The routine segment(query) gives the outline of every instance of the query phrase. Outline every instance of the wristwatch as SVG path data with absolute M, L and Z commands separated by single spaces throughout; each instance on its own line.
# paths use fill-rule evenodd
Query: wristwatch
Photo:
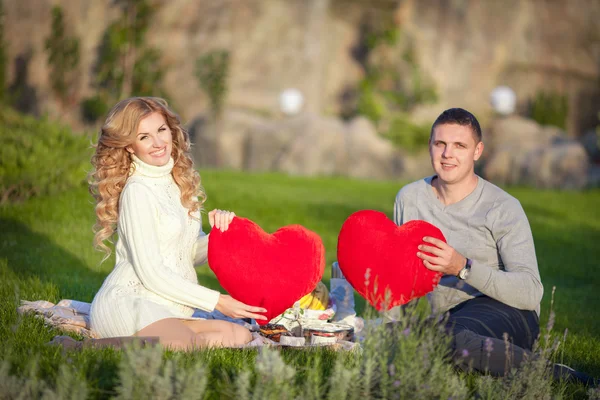
M 467 257 L 465 266 L 462 268 L 458 274 L 458 278 L 461 280 L 466 280 L 469 275 L 471 269 L 472 261 L 472 260 L 468 258 Z

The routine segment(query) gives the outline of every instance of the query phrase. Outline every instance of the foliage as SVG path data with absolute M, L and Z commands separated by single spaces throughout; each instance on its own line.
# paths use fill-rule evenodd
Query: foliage
M 423 134 L 428 128 L 412 123 L 409 114 L 416 106 L 437 102 L 437 95 L 434 86 L 418 65 L 414 49 L 408 44 L 399 46 L 400 32 L 399 27 L 372 25 L 370 33 L 366 35 L 365 42 L 369 53 L 364 62 L 365 76 L 359 85 L 359 94 L 357 108 L 358 113 L 365 116 L 373 121 L 382 135 L 388 138 L 397 146 L 412 151 L 423 149 L 427 144 L 428 135 Z
M 84 120 L 91 123 L 97 121 L 101 117 L 107 115 L 109 111 L 109 107 L 108 102 L 104 99 L 102 95 L 97 94 L 83 100 L 81 104 L 81 112 Z
M 213 148 L 210 150 L 214 158 L 214 165 L 218 167 L 222 164 L 222 160 L 220 144 L 220 138 L 222 127 L 221 116 L 227 92 L 227 80 L 229 72 L 229 52 L 222 50 L 215 50 L 202 55 L 196 61 L 196 66 L 195 73 L 200 86 L 208 97 L 210 105 L 209 134 L 212 138 L 212 144 Z
M 154 11 L 150 3 L 145 0 L 121 0 L 116 3 L 120 6 L 122 12 L 120 17 L 107 28 L 104 35 L 100 50 L 97 69 L 99 86 L 104 89 L 114 98 L 128 97 L 131 93 L 126 93 L 128 84 L 131 91 L 133 85 L 125 80 L 138 78 L 129 76 L 128 71 L 137 61 L 137 51 L 143 46 L 146 34 L 152 18 Z
M 550 309 L 550 315 L 544 331 L 541 333 L 540 340 L 536 345 L 535 355 L 525 362 L 522 368 L 510 371 L 504 379 L 500 380 L 485 376 L 476 383 L 477 392 L 486 398 L 501 398 L 510 399 L 514 398 L 551 399 L 564 397 L 565 384 L 559 384 L 554 388 L 551 384 L 552 371 L 548 364 L 548 360 L 555 360 L 563 348 L 567 332 L 566 329 L 562 341 L 554 335 L 552 331 L 555 319 L 555 315 L 553 310 L 554 294 L 555 288 L 553 288 Z
M 539 358 L 531 360 L 521 369 L 502 378 L 478 377 L 473 384 L 455 371 L 447 351 L 450 339 L 443 335 L 440 327 L 431 324 L 413 309 L 406 314 L 403 321 L 393 325 L 369 325 L 363 335 L 361 350 L 348 353 L 334 353 L 327 349 L 302 350 L 305 360 L 303 368 L 298 364 L 299 358 L 292 356 L 292 351 L 277 350 L 266 347 L 247 351 L 255 355 L 254 360 L 249 359 L 245 367 L 232 372 L 229 378 L 231 384 L 212 394 L 208 390 L 208 361 L 204 356 L 215 351 L 206 351 L 189 354 L 165 352 L 160 346 L 146 348 L 128 347 L 123 351 L 114 385 L 110 392 L 115 394 L 114 399 L 144 399 L 148 398 L 181 399 L 207 398 L 212 395 L 222 399 L 335 399 L 389 398 L 452 399 L 484 398 L 489 399 L 521 398 L 528 399 L 550 399 L 555 395 L 562 397 L 564 387 L 555 392 L 546 360 L 549 353 L 542 349 Z M 0 367 L 1 389 L 3 394 L 25 393 L 26 398 L 83 398 L 88 393 L 87 380 L 77 376 L 70 366 L 60 364 L 58 376 L 39 379 L 39 360 L 34 359 L 20 375 L 9 374 L 10 366 L 5 360 Z M 78 357 L 75 352 L 68 357 Z
M 4 5 L 4 1 L 0 0 L 0 104 L 5 104 L 7 99 L 7 81 L 6 83 L 8 64 L 8 58 L 6 52 L 6 44 L 4 36 L 4 24 L 5 18 Z
M 555 92 L 551 92 L 539 91 L 532 100 L 531 105 L 531 118 L 542 125 L 550 125 L 558 127 L 565 130 L 568 116 L 568 101 L 566 96 Z
M 229 53 L 224 50 L 215 50 L 199 56 L 196 62 L 196 74 L 200 87 L 204 90 L 210 101 L 211 112 L 214 118 L 218 118 L 222 111 L 227 92 L 227 81 L 229 73 Z
M 388 138 L 397 146 L 412 152 L 416 152 L 427 148 L 430 135 L 430 127 L 427 125 L 420 125 L 413 122 L 410 119 L 406 114 L 400 113 L 396 113 L 390 122 L 389 128 L 384 132 L 384 136 Z
M 116 390 L 118 394 L 114 399 L 147 399 L 151 398 L 164 399 L 197 399 L 202 398 L 206 388 L 207 381 L 204 367 L 199 363 L 195 363 L 190 369 L 178 368 L 176 360 L 168 360 L 163 363 L 163 349 L 159 346 L 143 350 L 134 346 L 126 349 L 119 367 L 119 379 L 120 383 Z
M 600 148 L 600 125 L 598 125 L 595 130 L 596 131 L 597 143 L 597 147 Z M 600 119 L 600 113 L 599 111 L 598 115 L 599 121 Z
M 454 372 L 452 363 L 448 355 L 449 337 L 442 334 L 442 328 L 429 323 L 425 317 L 412 308 L 408 310 L 400 322 L 390 325 L 375 326 L 367 327 L 364 333 L 363 352 L 355 373 L 360 378 L 354 381 L 360 398 L 448 398 L 459 399 L 468 397 L 468 389 L 466 383 Z
M 422 320 L 414 319 L 408 334 L 406 324 L 391 326 L 373 326 L 366 329 L 361 351 L 347 354 L 343 353 L 338 355 L 329 367 L 332 371 L 328 377 L 322 367 L 327 364 L 326 357 L 326 350 L 317 350 L 307 351 L 310 359 L 305 368 L 304 377 L 293 378 L 301 372 L 292 365 L 286 364 L 278 351 L 263 348 L 259 352 L 253 374 L 248 370 L 241 373 L 236 382 L 236 397 L 248 399 L 273 398 L 293 399 L 299 398 L 316 400 L 326 398 L 332 399 L 391 398 L 466 398 L 468 391 L 466 386 L 452 370 L 452 365 L 447 358 L 445 348 L 448 344 L 446 339 L 440 340 L 440 335 L 437 329 L 430 326 L 426 327 Z
M 360 84 L 359 113 L 363 114 L 377 122 L 386 114 L 397 112 L 409 112 L 419 105 L 437 102 L 437 95 L 435 89 L 418 66 L 413 49 L 409 47 L 402 55 L 400 60 L 389 60 L 384 57 L 376 59 L 367 64 L 366 76 Z M 379 115 L 370 115 L 368 103 L 377 99 L 380 103 Z M 367 104 L 363 103 L 363 96 L 371 97 Z M 388 47 L 387 51 L 394 51 Z
M 292 399 L 296 398 L 295 393 L 296 389 L 293 384 L 293 379 L 296 373 L 295 367 L 286 364 L 279 353 L 275 350 L 267 348 L 261 348 L 258 352 L 255 367 L 241 372 L 236 382 L 236 390 L 234 398 L 255 400 L 275 398 L 286 399 Z M 251 384 L 252 369 L 256 371 L 256 376 L 254 380 L 254 385 Z
M 52 10 L 52 26 L 50 36 L 46 38 L 45 44 L 45 48 L 47 52 L 47 58 L 50 69 L 50 80 L 52 89 L 64 107 L 74 101 L 73 97 L 77 88 L 77 81 L 79 77 L 79 63 L 80 59 L 79 38 L 68 36 L 66 31 L 63 12 L 61 6 L 54 6 Z
M 374 83 L 370 80 L 365 78 L 360 84 L 360 94 L 358 102 L 358 113 L 365 116 L 375 123 L 379 123 L 385 115 L 387 111 L 387 106 L 383 98 L 377 94 L 377 91 Z
M 135 63 L 134 68 L 132 84 L 132 93 L 136 95 L 145 96 L 156 96 L 165 98 L 169 97 L 160 84 L 164 76 L 164 70 L 160 64 L 160 53 L 157 49 L 151 48 L 145 48 L 140 54 Z
M 121 15 L 117 20 L 107 27 L 100 45 L 95 69 L 97 94 L 82 103 L 82 114 L 87 121 L 94 122 L 106 114 L 102 110 L 108 110 L 110 106 L 119 100 L 132 96 L 157 96 L 169 99 L 168 95 L 162 84 L 164 69 L 161 63 L 159 51 L 145 44 L 145 38 L 155 13 L 157 5 L 149 0 L 118 0 L 113 2 L 121 8 Z
M 21 201 L 36 195 L 56 193 L 81 184 L 85 179 L 87 166 L 91 155 L 88 138 L 74 135 L 70 129 L 44 119 L 38 120 L 32 117 L 22 115 L 10 110 L 3 110 L 0 114 L 0 138 L 2 142 L 0 149 L 0 204 L 12 201 Z
M 77 400 L 86 398 L 88 393 L 86 382 L 79 379 L 73 369 L 63 364 L 60 366 L 57 378 L 54 387 L 49 385 L 42 379 L 38 378 L 38 364 L 39 360 L 35 359 L 30 362 L 25 375 L 19 377 L 9 374 L 10 364 L 4 360 L 0 362 L 0 398 L 5 399 L 32 399 L 55 400 Z

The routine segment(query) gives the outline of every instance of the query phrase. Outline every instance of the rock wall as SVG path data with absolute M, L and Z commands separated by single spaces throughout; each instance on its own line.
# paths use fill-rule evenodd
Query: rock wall
M 522 110 L 538 90 L 553 90 L 567 95 L 570 111 L 567 129 L 572 136 L 578 136 L 591 126 L 598 125 L 597 113 L 600 107 L 600 2 L 584 0 L 552 1 L 542 0 L 513 0 L 493 1 L 459 0 L 450 2 L 443 0 L 409 0 L 401 2 L 397 12 L 400 24 L 419 50 L 419 59 L 422 66 L 436 81 L 441 95 L 439 104 L 421 111 L 426 118 L 433 118 L 440 109 L 452 106 L 464 106 L 482 114 L 486 113 L 488 95 L 495 86 L 505 84 L 515 89 Z
M 582 189 L 586 187 L 597 185 L 593 176 L 594 169 L 590 162 L 584 146 L 578 141 L 567 137 L 566 133 L 557 128 L 537 125 L 534 121 L 515 116 L 494 119 L 487 133 L 488 138 L 483 159 L 479 162 L 483 167 L 483 174 L 486 178 L 499 185 L 528 185 L 541 188 L 564 189 Z
M 221 167 L 254 171 L 278 171 L 293 175 L 316 176 L 348 176 L 358 178 L 392 179 L 401 177 L 416 179 L 431 171 L 427 155 L 423 154 L 418 157 L 410 157 L 392 146 L 389 141 L 378 135 L 372 123 L 364 117 L 357 117 L 347 122 L 335 117 L 324 117 L 314 113 L 306 112 L 292 118 L 276 120 L 257 117 L 246 112 L 227 110 L 217 143 L 211 131 L 215 127 L 207 124 L 205 120 L 196 120 L 190 127 L 190 135 L 195 143 L 194 154 L 197 164 L 215 166 L 217 158 Z M 416 163 L 426 157 L 425 168 Z
M 544 0 L 510 0 L 498 1 L 458 0 L 450 2 L 444 0 L 362 1 L 350 0 L 211 0 L 201 1 L 172 0 L 157 2 L 157 14 L 147 36 L 149 43 L 161 50 L 167 71 L 165 81 L 178 111 L 188 120 L 207 109 L 207 101 L 193 74 L 196 56 L 215 48 L 229 49 L 232 62 L 227 105 L 268 114 L 276 113 L 279 93 L 285 88 L 296 87 L 305 92 L 307 109 L 314 113 L 339 114 L 345 95 L 353 90 L 362 76 L 360 39 L 366 17 L 375 13 L 379 19 L 392 18 L 402 27 L 403 37 L 415 46 L 420 66 L 436 83 L 440 103 L 416 111 L 417 117 L 429 121 L 443 109 L 452 106 L 465 106 L 484 118 L 489 111 L 488 94 L 498 84 L 508 84 L 516 90 L 522 107 L 526 107 L 527 100 L 540 89 L 552 89 L 568 94 L 571 108 L 568 130 L 574 135 L 597 124 L 600 66 L 600 2 L 593 0 L 550 1 Z M 50 93 L 43 43 L 50 30 L 50 10 L 53 5 L 60 5 L 65 11 L 69 28 L 80 37 L 82 49 L 82 78 L 79 83 L 81 96 L 88 95 L 93 91 L 90 76 L 98 44 L 106 27 L 119 13 L 111 0 L 5 0 L 7 45 L 10 60 L 9 85 L 20 79 L 28 94 L 22 104 L 35 112 L 52 112 L 56 107 Z
M 412 177 L 425 175 L 431 171 L 425 156 L 407 157 L 376 135 L 373 126 L 361 118 L 343 122 L 337 116 L 348 115 L 370 51 L 366 45 L 369 24 L 391 22 L 401 27 L 401 39 L 392 50 L 396 55 L 402 46 L 413 46 L 419 67 L 435 84 L 439 97 L 438 104 L 418 107 L 412 116 L 429 124 L 444 108 L 460 106 L 472 110 L 484 124 L 493 122 L 488 99 L 490 91 L 498 85 L 509 85 L 516 91 L 521 111 L 539 90 L 551 90 L 568 95 L 570 111 L 568 122 L 568 136 L 579 136 L 597 124 L 600 99 L 600 0 L 551 1 L 547 0 L 377 0 L 367 1 L 351 0 L 156 0 L 156 13 L 147 35 L 147 44 L 159 49 L 166 72 L 164 83 L 172 99 L 172 105 L 197 134 L 196 157 L 200 164 L 259 170 L 272 169 L 301 174 L 340 174 L 366 178 Z M 20 109 L 37 114 L 47 113 L 79 128 L 84 127 L 77 107 L 61 112 L 50 90 L 44 42 L 50 31 L 51 7 L 59 4 L 65 13 L 68 30 L 79 37 L 81 46 L 81 77 L 77 84 L 80 98 L 94 94 L 92 75 L 99 44 L 107 26 L 119 16 L 119 10 L 111 0 L 4 0 L 6 41 L 9 60 L 8 86 Z M 231 65 L 220 144 L 205 134 L 208 101 L 193 75 L 197 56 L 214 49 L 229 50 Z M 585 165 L 575 162 L 581 154 L 579 147 L 563 147 L 524 156 L 533 160 L 527 172 L 549 162 L 561 171 L 585 171 Z M 277 109 L 281 91 L 292 86 L 302 91 L 305 97 L 304 113 L 295 119 L 284 118 Z M 488 169 L 507 182 L 540 182 L 528 172 L 510 179 L 504 170 L 517 161 L 501 153 Z M 561 187 L 560 183 L 545 181 L 542 186 Z M 221 151 L 210 153 L 215 146 Z M 576 188 L 586 183 L 577 181 Z

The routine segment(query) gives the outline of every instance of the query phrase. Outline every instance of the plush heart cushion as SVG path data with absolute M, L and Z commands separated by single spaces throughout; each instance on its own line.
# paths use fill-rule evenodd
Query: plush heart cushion
M 371 210 L 364 210 L 352 214 L 344 223 L 339 234 L 337 254 L 339 266 L 350 284 L 379 311 L 404 304 L 415 298 L 425 295 L 436 287 L 442 274 L 426 268 L 416 254 L 424 236 L 430 236 L 445 241 L 443 234 L 438 228 L 428 222 L 417 220 L 398 226 L 383 213 Z
M 280 314 L 305 295 L 314 289 L 323 276 L 325 263 L 325 251 L 321 238 L 315 233 L 299 225 L 293 225 L 282 227 L 272 234 L 268 234 L 252 221 L 241 217 L 235 217 L 225 233 L 213 228 L 210 234 L 208 249 L 208 263 L 222 286 L 232 297 L 248 305 L 264 307 L 268 310 L 264 315 L 270 320 Z M 262 325 L 269 321 L 256 321 Z

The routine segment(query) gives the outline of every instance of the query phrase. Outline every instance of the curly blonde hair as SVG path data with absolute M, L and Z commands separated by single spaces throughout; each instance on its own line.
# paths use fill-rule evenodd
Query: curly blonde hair
M 174 161 L 172 175 L 181 192 L 181 204 L 189 210 L 188 214 L 192 217 L 194 212 L 200 211 L 206 196 L 200 185 L 200 177 L 194 167 L 190 152 L 190 142 L 188 133 L 182 125 L 178 116 L 168 108 L 167 102 L 163 99 L 152 97 L 133 97 L 120 102 L 111 109 L 101 130 L 91 161 L 93 168 L 88 177 L 89 190 L 96 201 L 95 211 L 97 219 L 93 229 L 95 234 L 94 243 L 96 249 L 106 252 L 106 259 L 112 252 L 104 241 L 112 242 L 111 236 L 115 233 L 118 219 L 120 195 L 129 176 L 132 159 L 126 147 L 134 143 L 140 121 L 153 113 L 161 113 L 172 133 L 172 157 Z

